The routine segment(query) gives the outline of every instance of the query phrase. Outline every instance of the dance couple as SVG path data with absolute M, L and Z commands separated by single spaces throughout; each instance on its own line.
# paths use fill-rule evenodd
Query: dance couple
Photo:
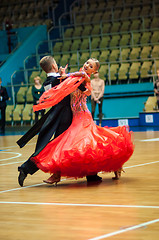
M 28 174 L 33 174 L 40 169 L 45 172 L 51 174 L 51 177 L 44 181 L 45 182 L 51 184 L 59 182 L 62 176 L 78 178 L 87 177 L 87 181 L 101 181 L 101 178 L 96 174 L 101 171 L 106 172 L 114 172 L 115 176 L 114 179 L 118 179 L 120 175 L 123 164 L 130 158 L 133 152 L 134 148 L 131 138 L 131 133 L 127 131 L 125 127 L 120 127 L 110 128 L 97 126 L 94 122 L 86 104 L 86 99 L 91 93 L 90 76 L 98 71 L 99 67 L 99 62 L 95 59 L 90 59 L 84 64 L 82 69 L 78 72 L 67 74 L 64 73 L 63 68 L 61 71 L 61 76 L 57 73 L 58 71 L 57 65 L 54 59 L 50 56 L 47 56 L 41 59 L 40 64 L 42 68 L 47 74 L 47 79 L 44 84 L 47 89 L 40 98 L 39 104 L 34 106 L 34 112 L 42 109 L 51 108 L 22 138 L 17 141 L 18 145 L 22 147 L 34 136 L 39 133 L 35 151 L 26 162 L 21 165 L 18 169 L 20 173 L 18 179 L 20 186 L 23 186 L 24 181 Z M 52 141 L 53 134 L 54 136 Z

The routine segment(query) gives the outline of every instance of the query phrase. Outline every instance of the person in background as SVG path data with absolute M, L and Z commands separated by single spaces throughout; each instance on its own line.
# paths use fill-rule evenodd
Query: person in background
M 39 99 L 45 90 L 41 83 L 41 78 L 38 76 L 34 78 L 34 86 L 32 88 L 32 93 L 34 102 L 34 106 L 35 105 L 39 103 Z M 42 117 L 43 115 L 44 117 L 45 110 L 39 110 L 41 111 L 36 111 L 35 114 L 35 122 L 39 121 L 38 120 L 38 117 L 40 113 Z
M 94 75 L 94 79 L 91 80 L 91 84 L 93 91 L 92 89 L 91 95 L 91 99 L 92 117 L 94 120 L 94 116 L 96 105 L 97 103 L 99 107 L 99 126 L 101 126 L 102 120 L 102 109 L 103 99 L 105 84 L 104 85 L 104 80 L 103 80 L 99 78 L 99 74 L 97 71 Z
M 1 133 L 4 134 L 5 132 L 5 121 L 6 123 L 5 118 L 6 102 L 9 98 L 8 95 L 6 88 L 2 86 L 2 81 L 0 77 L 0 102 L 1 118 Z
M 155 81 L 154 88 L 154 92 L 156 96 L 157 100 L 158 111 L 159 109 L 159 70 L 157 70 L 157 80 Z

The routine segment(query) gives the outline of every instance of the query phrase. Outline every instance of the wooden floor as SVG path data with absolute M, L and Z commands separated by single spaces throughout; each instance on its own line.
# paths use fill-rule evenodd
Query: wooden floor
M 1 187 L 0 198 L 0 239 L 3 240 L 88 240 L 108 239 L 113 240 L 159 240 L 159 132 L 155 131 L 148 131 L 146 132 L 134 132 L 135 151 L 132 157 L 125 165 L 125 171 L 120 180 L 116 181 L 111 180 L 113 173 L 99 175 L 103 177 L 103 182 L 97 185 L 88 185 L 85 178 L 77 180 L 72 179 L 68 180 L 62 179 L 57 187 L 45 184 L 41 181 L 49 176 L 49 175 L 39 171 L 34 175 L 27 177 L 23 189 L 18 185 L 17 180 L 18 174 L 17 167 L 31 155 L 34 149 L 36 138 L 21 150 L 16 144 L 19 136 L 0 136 L 0 183 Z

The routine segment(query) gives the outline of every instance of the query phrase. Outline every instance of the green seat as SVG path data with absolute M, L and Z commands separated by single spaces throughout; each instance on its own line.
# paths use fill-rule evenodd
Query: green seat
M 159 31 L 154 31 L 151 37 L 151 38 L 150 42 L 153 43 L 158 43 L 159 41 Z
M 152 11 L 152 9 L 150 5 L 146 5 L 148 6 L 143 6 L 140 13 L 140 16 L 146 16 L 151 15 Z
M 127 21 L 123 21 L 120 29 L 120 32 L 124 32 L 129 31 L 130 23 L 130 22 L 128 19 Z
M 121 22 L 119 20 L 118 22 L 114 22 L 112 25 L 111 29 L 109 30 L 112 32 L 118 32 L 120 28 L 121 24 Z
M 119 69 L 118 74 L 118 80 L 123 81 L 121 80 L 126 80 L 128 77 L 128 70 L 130 66 L 130 64 L 128 63 L 122 63 Z
M 153 29 L 154 28 L 159 28 L 159 17 L 154 17 L 152 20 L 151 25 L 150 23 L 150 27 Z
M 60 52 L 63 45 L 63 42 L 56 42 L 53 48 L 53 53 Z
M 136 45 L 140 42 L 141 34 L 142 33 L 133 33 L 132 38 L 133 36 L 133 44 Z
M 109 37 L 111 36 L 103 36 L 100 43 L 99 42 L 99 47 L 100 49 L 107 48 L 109 44 L 111 38 Z
M 69 63 L 70 55 L 70 54 L 63 54 L 60 61 L 60 65 L 64 67 L 65 66 L 67 66 L 65 65 Z
M 101 65 L 100 69 L 99 70 L 99 77 L 104 80 L 106 81 L 106 80 L 108 76 L 108 65 Z
M 70 65 L 77 65 L 78 61 L 79 61 L 78 56 L 78 54 L 77 53 L 73 53 L 70 59 L 69 64 Z
M 140 58 L 142 59 L 150 57 L 151 47 L 152 46 L 144 46 L 140 54 Z
M 27 87 L 21 86 L 23 87 L 20 87 L 16 95 L 16 103 L 25 103 L 26 98 L 25 100 L 26 95 Z
M 151 55 L 152 58 L 159 58 L 159 45 L 155 45 L 152 50 Z
M 141 37 L 140 42 L 142 44 L 144 44 L 149 43 L 151 35 L 151 32 L 144 32 Z
M 82 21 L 84 23 L 90 23 L 92 21 L 93 15 L 95 13 L 88 13 L 87 15 L 86 13 Z
M 151 22 L 151 18 L 150 17 L 148 18 L 144 18 L 144 28 L 147 29 L 152 28 L 150 26 Z
M 102 26 L 102 34 L 108 34 L 110 32 L 111 24 L 112 23 L 104 23 Z
M 138 79 L 139 77 L 139 70 L 141 63 L 139 62 L 133 62 L 129 70 L 129 79 L 132 79 L 130 80 L 134 79 Z
M 130 15 L 131 18 L 140 16 L 140 14 L 141 8 L 139 7 L 133 7 L 131 12 Z
M 100 54 L 100 51 L 95 51 L 91 52 L 91 53 L 90 57 L 93 58 L 94 58 L 98 59 Z
M 81 39 L 75 39 L 75 41 L 74 39 L 70 49 L 72 51 L 77 51 L 80 47 L 81 43 Z
M 56 62 L 59 66 L 61 58 L 61 54 L 57 54 L 59 55 L 54 55 L 54 57 L 56 61 Z
M 72 41 L 70 40 L 65 40 L 61 49 L 62 52 L 68 52 L 69 51 L 72 44 Z
M 85 52 L 81 54 L 80 61 L 80 65 L 83 65 L 89 58 L 89 53 L 87 52 Z
M 115 9 L 113 13 L 113 18 L 115 19 L 119 19 L 121 15 L 122 10 L 120 9 Z
M 22 111 L 24 107 L 24 105 L 22 104 L 17 104 L 14 110 L 13 111 L 13 121 L 15 122 L 19 122 L 20 121 L 22 125 Z
M 141 25 L 141 20 L 139 19 L 134 19 L 134 21 L 133 19 L 129 29 L 131 31 L 139 30 Z
M 103 61 L 103 63 L 107 61 L 108 61 L 110 53 L 110 51 L 108 50 L 103 50 L 101 53 L 100 57 L 99 58 L 99 62 L 102 63 Z
M 89 36 L 92 30 L 92 26 L 90 25 L 86 25 L 85 24 L 84 29 L 82 32 L 81 36 Z
M 125 46 L 129 44 L 131 36 L 130 34 L 123 34 L 120 40 L 119 45 L 121 46 Z
M 131 12 L 131 8 L 129 7 L 125 8 L 124 8 L 121 14 L 121 18 L 125 18 L 125 19 L 129 17 Z
M 87 39 L 83 39 L 83 40 L 80 47 L 81 50 L 85 50 L 89 48 L 89 38 L 85 38 Z
M 112 19 L 112 11 L 110 10 L 107 11 L 106 10 L 102 16 L 101 20 L 102 22 L 107 21 Z
M 129 59 L 138 59 L 140 55 L 141 48 L 139 47 L 135 47 L 137 48 L 132 48 L 131 53 L 130 51 Z
M 33 104 L 26 104 L 23 110 L 22 111 L 22 118 L 23 122 L 26 121 L 30 121 L 31 123 L 33 116 Z
M 117 74 L 119 66 L 119 64 L 111 64 L 110 69 L 110 80 L 112 81 L 116 81 L 117 79 Z
M 83 30 L 83 27 L 82 26 L 79 26 L 75 27 L 75 28 L 72 34 L 72 37 L 81 37 L 81 34 Z
M 103 14 L 101 13 L 103 12 L 97 12 L 93 15 L 92 22 L 97 23 L 95 22 L 100 22 L 101 19 Z
M 92 27 L 91 35 L 96 35 L 100 34 L 101 30 L 100 26 L 101 25 L 98 24 L 94 25 L 93 29 Z
M 127 60 L 129 57 L 130 52 L 130 48 L 125 48 L 121 50 L 121 59 L 123 60 Z
M 14 105 L 7 105 L 6 110 L 6 114 L 5 112 L 6 116 L 6 121 L 8 122 L 12 122 L 13 120 L 13 115 Z
M 110 61 L 115 61 L 119 59 L 120 51 L 119 49 L 116 49 L 112 50 L 112 51 L 109 57 L 109 61 L 112 62 Z
M 33 99 L 32 90 L 32 86 L 30 86 L 27 91 L 26 96 L 26 102 L 29 103 L 33 103 Z
M 113 35 L 111 40 L 109 44 L 109 47 L 114 47 L 119 46 L 120 35 Z
M 64 33 L 64 38 L 71 38 L 74 30 L 74 28 L 67 28 Z
M 95 49 L 99 48 L 100 37 L 93 37 L 91 43 L 91 49 Z
M 140 77 L 141 79 L 145 79 L 148 78 L 149 79 L 150 78 L 150 74 L 151 72 L 150 71 L 152 66 L 152 62 L 150 61 L 147 61 L 143 62 L 143 63 L 140 69 Z

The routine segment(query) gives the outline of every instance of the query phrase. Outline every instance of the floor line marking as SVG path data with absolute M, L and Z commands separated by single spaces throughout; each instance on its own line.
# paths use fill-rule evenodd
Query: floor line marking
M 25 162 L 23 161 L 17 161 L 19 162 L 14 162 L 8 163 L 0 164 L 0 166 L 5 166 L 14 164 L 19 163 Z
M 137 229 L 151 224 L 159 222 L 159 219 L 156 219 L 146 222 L 136 225 L 132 226 L 133 227 L 128 227 L 128 228 L 117 231 L 103 235 L 93 238 L 89 239 L 90 240 L 98 240 L 103 239 L 116 235 L 129 231 Z
M 17 145 L 5 147 L 0 147 L 0 149 L 15 148 L 18 147 L 19 149 L 18 143 Z M 34 145 L 36 143 L 29 143 L 26 145 Z
M 34 187 L 37 186 L 43 185 L 46 183 L 41 183 L 39 184 L 38 184 L 27 186 L 17 188 L 13 189 L 6 190 L 2 191 L 0 191 L 0 193 L 4 193 L 14 191 L 23 189 L 28 188 Z
M 17 156 L 11 157 L 4 159 L 0 159 L 0 162 L 5 161 L 7 161 L 11 159 L 17 158 L 23 155 L 21 153 L 13 152 L 3 151 L 3 153 L 16 154 L 17 154 Z
M 101 204 L 88 204 L 72 203 L 56 203 L 52 202 L 48 203 L 42 202 L 16 202 L 4 201 L 0 201 L 0 204 L 11 204 L 28 205 L 42 205 L 59 206 L 71 206 L 88 207 L 101 207 L 118 208 L 138 208 L 155 209 L 159 209 L 159 206 L 152 206 L 136 205 L 117 205 Z
M 131 166 L 125 167 L 122 168 L 124 169 L 131 168 L 138 167 L 146 165 L 155 164 L 153 163 L 158 163 L 159 161 L 155 161 L 153 162 L 145 163 Z

